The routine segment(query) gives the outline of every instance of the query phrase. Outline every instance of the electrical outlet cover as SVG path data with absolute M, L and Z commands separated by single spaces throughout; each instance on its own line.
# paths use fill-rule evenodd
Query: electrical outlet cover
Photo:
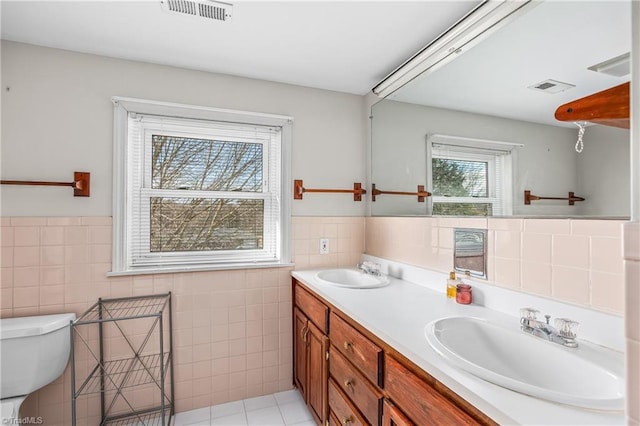
M 329 239 L 325 238 L 321 238 L 320 241 L 320 254 L 328 254 L 329 252 Z

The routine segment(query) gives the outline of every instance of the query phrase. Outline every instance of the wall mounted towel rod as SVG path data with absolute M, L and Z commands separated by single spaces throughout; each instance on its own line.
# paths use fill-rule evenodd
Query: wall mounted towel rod
M 376 201 L 376 196 L 381 194 L 398 195 L 404 195 L 417 196 L 419 202 L 424 202 L 426 197 L 433 195 L 429 192 L 425 191 L 424 185 L 417 185 L 417 192 L 412 192 L 390 191 L 384 191 L 377 189 L 375 184 L 372 184 L 372 201 Z
M 362 184 L 358 182 L 353 184 L 353 189 L 311 189 L 303 187 L 303 180 L 294 180 L 294 193 L 293 195 L 294 199 L 303 199 L 303 195 L 305 192 L 312 193 L 353 193 L 353 201 L 362 201 L 362 195 L 366 194 L 366 190 L 362 188 Z
M 567 197 L 564 198 L 560 197 L 544 197 L 540 196 L 532 195 L 530 190 L 524 190 L 524 205 L 530 205 L 531 201 L 542 200 L 564 200 L 568 201 L 568 205 L 573 205 L 577 201 L 585 201 L 585 198 L 579 197 L 574 195 L 574 192 L 569 192 Z
M 74 172 L 74 178 L 73 182 L 63 182 L 41 181 L 32 181 L 10 180 L 1 180 L 0 184 L 5 185 L 16 185 L 39 186 L 68 186 L 74 188 L 74 196 L 90 197 L 90 172 Z

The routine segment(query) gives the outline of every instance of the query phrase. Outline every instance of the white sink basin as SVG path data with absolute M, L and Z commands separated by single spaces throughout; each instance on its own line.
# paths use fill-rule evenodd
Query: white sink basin
M 508 328 L 482 319 L 467 317 L 454 317 L 436 320 L 425 327 L 426 338 L 432 347 L 451 364 L 489 382 L 524 394 L 559 403 L 585 408 L 621 412 L 624 408 L 624 363 L 622 354 L 603 348 L 581 343 L 579 348 L 572 349 L 526 334 L 517 329 Z
M 371 275 L 355 269 L 333 269 L 320 271 L 316 274 L 316 278 L 320 283 L 333 286 L 358 289 L 378 288 L 388 285 L 390 282 L 388 277 L 384 275 L 378 276 Z

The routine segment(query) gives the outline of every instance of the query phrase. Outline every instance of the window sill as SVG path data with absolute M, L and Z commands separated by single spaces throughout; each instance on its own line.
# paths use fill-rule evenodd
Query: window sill
M 186 273 L 192 272 L 215 271 L 234 270 L 245 269 L 257 269 L 280 268 L 293 268 L 294 264 L 292 263 L 265 263 L 261 264 L 253 263 L 240 263 L 238 264 L 202 265 L 182 266 L 160 267 L 148 267 L 123 271 L 113 271 L 105 273 L 107 277 L 131 276 L 140 275 L 172 273 Z

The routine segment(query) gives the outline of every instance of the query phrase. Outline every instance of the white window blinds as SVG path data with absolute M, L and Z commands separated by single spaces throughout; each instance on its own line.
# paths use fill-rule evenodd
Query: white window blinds
M 283 126 L 234 123 L 209 120 L 181 118 L 128 111 L 121 119 L 126 122 L 126 147 L 124 172 L 126 177 L 124 206 L 115 210 L 125 217 L 117 222 L 121 237 L 119 261 L 114 263 L 114 271 L 242 265 L 266 265 L 283 262 L 283 229 L 287 228 L 285 212 L 282 205 L 283 194 L 282 155 Z
M 432 215 L 477 215 L 486 216 L 509 215 L 512 211 L 512 150 L 519 145 L 510 143 L 441 135 L 429 135 L 427 148 L 430 173 L 428 179 L 432 195 Z

